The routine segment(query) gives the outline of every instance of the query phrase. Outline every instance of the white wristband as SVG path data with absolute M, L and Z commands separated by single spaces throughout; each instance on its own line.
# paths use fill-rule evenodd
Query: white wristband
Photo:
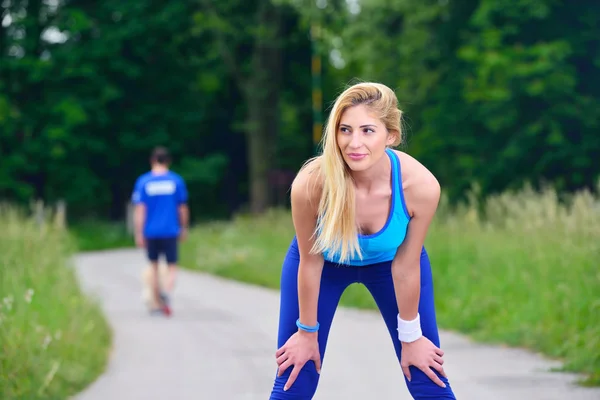
M 420 317 L 419 313 L 414 320 L 410 321 L 406 321 L 400 318 L 399 313 L 397 317 L 398 325 L 398 337 L 401 342 L 409 343 L 415 341 L 421 337 L 422 333 L 420 323 Z

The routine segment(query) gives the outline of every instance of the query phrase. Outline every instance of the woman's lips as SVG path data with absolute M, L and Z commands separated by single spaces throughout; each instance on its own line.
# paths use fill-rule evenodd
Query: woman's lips
M 366 154 L 354 153 L 350 153 L 349 152 L 348 157 L 354 161 L 358 161 L 361 160 L 367 156 Z

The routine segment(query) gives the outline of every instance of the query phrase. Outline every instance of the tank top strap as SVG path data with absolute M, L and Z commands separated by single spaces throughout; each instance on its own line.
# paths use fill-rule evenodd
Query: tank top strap
M 393 193 L 394 201 L 396 206 L 394 209 L 398 212 L 402 212 L 406 218 L 410 219 L 404 196 L 402 181 L 402 170 L 400 161 L 398 156 L 393 149 L 386 149 L 392 161 L 393 187 Z
M 392 197 L 395 203 L 400 193 L 398 192 L 399 184 L 398 180 L 399 174 L 399 165 L 398 160 L 393 149 L 386 148 L 386 152 L 389 158 L 391 163 L 392 187 Z

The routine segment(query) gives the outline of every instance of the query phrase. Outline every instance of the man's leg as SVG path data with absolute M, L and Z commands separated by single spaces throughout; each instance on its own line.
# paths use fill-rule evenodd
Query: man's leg
M 178 255 L 178 239 L 176 238 L 167 238 L 162 240 L 164 252 L 167 264 L 167 273 L 166 282 L 163 281 L 163 289 L 160 293 L 160 298 L 166 309 L 166 312 L 170 314 L 170 301 L 175 283 L 177 271 Z
M 166 293 L 169 295 L 171 294 L 174 288 L 175 283 L 177 274 L 179 249 L 178 248 L 179 245 L 177 236 L 176 238 L 170 238 L 165 240 L 165 254 L 167 262 L 168 268 L 168 276 L 165 289 Z
M 149 261 L 150 265 L 150 283 L 152 294 L 152 308 L 158 308 L 160 301 L 160 289 L 158 273 L 158 259 L 160 251 L 160 245 L 159 240 L 155 239 L 150 239 L 146 238 L 147 253 L 147 257 Z
M 365 268 L 363 276 L 363 282 L 374 298 L 390 333 L 399 363 L 401 360 L 401 344 L 398 338 L 397 327 L 397 318 L 398 310 L 391 270 L 391 262 Z M 421 282 L 419 310 L 423 335 L 440 348 L 440 343 L 435 313 L 433 284 L 430 264 L 427 254 L 423 248 L 421 256 Z M 410 365 L 411 381 L 409 383 L 399 366 L 399 377 L 404 376 L 406 384 L 413 398 L 418 400 L 427 399 L 456 399 L 447 379 L 433 369 L 432 370 L 446 385 L 445 389 L 434 383 L 422 370 Z

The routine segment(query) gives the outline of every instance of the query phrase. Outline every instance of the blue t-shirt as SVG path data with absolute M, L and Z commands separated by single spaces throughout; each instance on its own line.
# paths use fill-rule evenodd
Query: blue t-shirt
M 132 203 L 135 204 L 143 203 L 146 207 L 146 217 L 143 234 L 147 238 L 168 238 L 177 237 L 180 232 L 180 226 L 178 209 L 180 205 L 186 203 L 188 199 L 188 195 L 185 182 L 182 177 L 171 171 L 165 173 L 157 174 L 149 172 L 142 175 L 136 180 L 132 196 Z

